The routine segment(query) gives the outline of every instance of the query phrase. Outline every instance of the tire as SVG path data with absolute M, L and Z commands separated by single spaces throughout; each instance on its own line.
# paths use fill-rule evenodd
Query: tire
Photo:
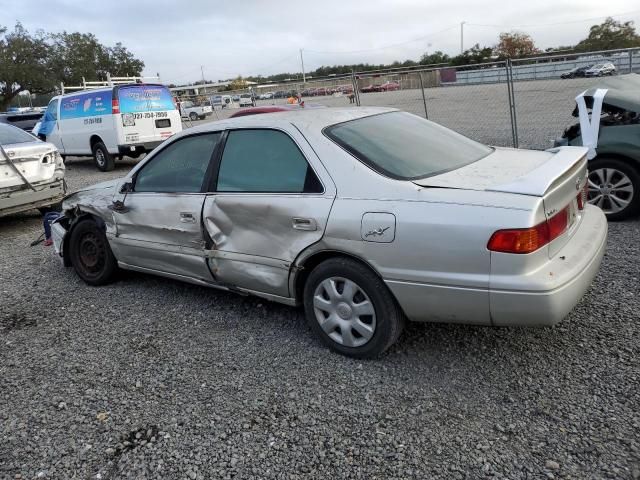
M 111 250 L 104 231 L 90 218 L 79 222 L 71 231 L 69 242 L 69 254 L 72 266 L 80 278 L 89 285 L 97 286 L 106 284 L 113 280 L 118 269 L 116 260 Z
M 92 150 L 95 164 L 100 171 L 112 171 L 115 167 L 115 162 L 113 157 L 108 151 L 106 147 L 103 142 L 99 141 L 92 146 Z
M 609 220 L 616 221 L 623 220 L 637 214 L 640 210 L 640 172 L 636 164 L 629 160 L 625 161 L 618 158 L 606 157 L 599 157 L 589 162 L 588 201 L 602 209 Z
M 197 113 L 193 112 L 192 111 L 189 115 L 189 118 L 192 122 L 198 120 L 198 116 Z
M 356 358 L 374 358 L 379 356 L 397 341 L 403 328 L 405 319 L 404 314 L 383 281 L 367 267 L 356 261 L 346 258 L 335 258 L 324 261 L 311 272 L 305 284 L 303 297 L 306 318 L 311 328 L 324 344 L 333 350 L 344 355 Z M 354 307 L 359 307 L 363 313 L 357 315 Z M 345 296 L 345 291 L 352 291 L 351 295 Z

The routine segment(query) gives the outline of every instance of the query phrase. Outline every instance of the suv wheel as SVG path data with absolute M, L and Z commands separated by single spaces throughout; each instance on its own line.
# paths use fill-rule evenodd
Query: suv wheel
M 98 169 L 102 171 L 110 171 L 115 168 L 115 164 L 114 159 L 107 149 L 103 142 L 99 141 L 94 144 L 92 148 L 93 155 L 95 163 Z
M 588 202 L 602 209 L 608 218 L 615 221 L 625 219 L 637 213 L 640 208 L 640 172 L 629 162 L 614 158 L 601 157 L 589 162 L 588 193 Z
M 389 348 L 398 338 L 404 325 L 404 315 L 394 298 L 382 280 L 365 266 L 353 260 L 345 258 L 335 258 L 323 262 L 312 271 L 305 285 L 304 294 L 305 314 L 311 328 L 328 347 L 344 355 L 359 358 L 370 358 L 377 357 Z

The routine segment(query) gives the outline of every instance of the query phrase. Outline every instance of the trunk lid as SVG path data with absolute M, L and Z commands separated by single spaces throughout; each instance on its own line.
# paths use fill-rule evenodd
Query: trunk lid
M 29 143 L 11 144 L 3 145 L 4 150 L 15 167 L 5 158 L 0 154 L 0 190 L 17 190 L 29 187 L 22 177 L 33 185 L 53 180 L 58 169 L 60 178 L 63 175 L 55 147 L 50 144 L 34 140 L 34 142 Z M 17 168 L 20 173 L 16 172 Z
M 480 160 L 464 167 L 439 175 L 413 181 L 420 186 L 498 192 L 539 197 L 543 198 L 544 214 L 547 220 L 560 213 L 567 207 L 568 223 L 567 230 L 550 244 L 549 255 L 554 255 L 572 236 L 581 218 L 581 212 L 578 207 L 578 197 L 587 182 L 587 149 L 583 147 L 559 147 L 544 151 L 538 151 L 498 148 L 491 154 Z

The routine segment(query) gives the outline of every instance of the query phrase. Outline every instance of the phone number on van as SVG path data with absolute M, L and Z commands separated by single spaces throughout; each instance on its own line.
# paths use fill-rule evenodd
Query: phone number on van
M 133 119 L 152 118 L 167 118 L 168 116 L 168 112 L 164 111 L 166 112 L 152 112 L 136 113 L 132 113 Z

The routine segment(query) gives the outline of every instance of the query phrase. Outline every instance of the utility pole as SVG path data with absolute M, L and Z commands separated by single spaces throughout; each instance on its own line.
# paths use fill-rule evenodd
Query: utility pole
M 303 78 L 303 85 L 307 84 L 306 83 L 306 77 L 305 73 L 303 56 L 302 49 L 300 49 L 300 54 L 302 70 Z
M 460 53 L 463 54 L 464 52 L 464 24 L 467 22 L 463 21 L 460 24 Z
M 205 83 L 205 79 L 203 71 L 203 67 L 201 64 L 201 68 L 202 80 L 203 86 Z

